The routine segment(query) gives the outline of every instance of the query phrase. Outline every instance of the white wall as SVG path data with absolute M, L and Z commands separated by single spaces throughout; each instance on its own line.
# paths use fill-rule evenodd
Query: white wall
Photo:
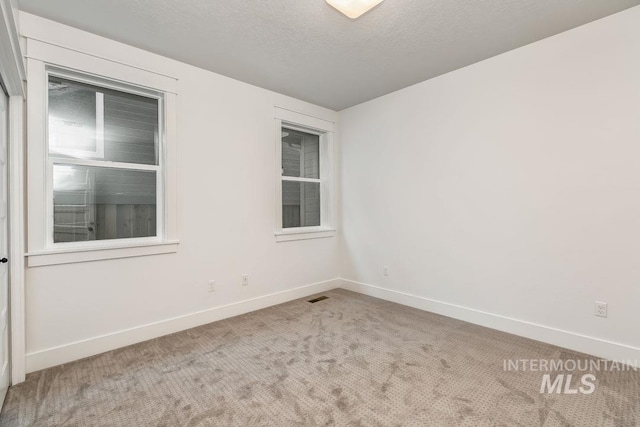
M 307 294 L 332 284 L 328 283 L 248 303 L 235 308 L 224 307 L 219 314 L 212 312 L 133 331 L 137 327 L 336 278 L 336 238 L 276 243 L 274 235 L 275 221 L 275 188 L 274 105 L 333 121 L 338 117 L 335 112 L 290 98 L 27 14 L 21 14 L 21 31 L 25 35 L 172 76 L 178 78 L 178 143 L 179 253 L 173 254 L 33 268 L 28 269 L 26 288 L 27 362 L 29 371 L 53 365 L 212 319 Z M 250 286 L 241 287 L 241 274 L 250 274 Z M 216 292 L 208 293 L 206 282 L 216 279 Z
M 408 301 L 468 319 L 605 356 L 617 356 L 598 345 L 616 343 L 629 354 L 640 355 L 640 166 L 640 6 L 391 94 L 341 112 L 342 222 L 344 233 L 342 277 L 391 291 L 353 284 L 352 288 L 401 300 Z M 594 317 L 594 300 L 609 302 L 609 318 Z M 389 277 L 383 277 L 383 265 L 389 265 Z M 572 338 L 592 337 L 577 344 Z

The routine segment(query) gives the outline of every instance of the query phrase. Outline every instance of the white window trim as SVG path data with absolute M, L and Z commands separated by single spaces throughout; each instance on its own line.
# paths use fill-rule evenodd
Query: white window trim
M 178 250 L 177 232 L 176 137 L 176 80 L 156 73 L 31 39 L 27 39 L 28 91 L 27 107 L 28 129 L 28 164 L 30 175 L 28 186 L 28 267 L 170 253 Z M 82 81 L 82 75 L 86 75 L 88 83 L 109 87 L 111 81 L 114 89 L 135 93 L 138 87 L 140 94 L 147 96 L 151 93 L 156 93 L 163 104 L 164 112 L 161 116 L 160 127 L 164 129 L 164 142 L 159 153 L 159 165 L 122 164 L 114 162 L 66 159 L 57 159 L 56 163 L 89 165 L 93 162 L 101 166 L 139 170 L 155 170 L 158 181 L 158 235 L 150 238 L 115 239 L 85 242 L 53 243 L 53 208 L 52 167 L 55 154 L 50 156 L 47 145 L 47 92 L 49 71 L 54 75 Z
M 275 237 L 277 242 L 334 237 L 336 233 L 335 220 L 335 213 L 334 138 L 334 123 L 326 120 L 278 107 L 275 107 L 275 144 L 276 166 L 275 170 L 276 190 L 276 212 Z M 282 172 L 282 127 L 320 135 L 320 179 L 314 179 L 294 177 L 283 177 Z M 320 182 L 321 214 L 321 225 L 316 227 L 282 228 L 282 181 L 299 182 Z

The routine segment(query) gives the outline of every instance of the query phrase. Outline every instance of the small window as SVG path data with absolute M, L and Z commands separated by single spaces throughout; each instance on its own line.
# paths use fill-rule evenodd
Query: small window
M 277 153 L 278 219 L 276 230 L 277 241 L 294 240 L 303 238 L 328 237 L 334 235 L 333 223 L 332 148 L 332 123 L 298 114 L 286 110 L 276 109 L 277 143 Z
M 117 85 L 110 82 L 108 87 L 97 79 L 53 69 L 48 72 L 47 114 L 49 119 L 47 137 L 52 210 L 52 225 L 48 232 L 53 245 L 115 239 L 154 238 L 160 235 L 158 224 L 162 224 L 161 201 L 163 188 L 161 119 L 163 98 L 161 94 Z
M 320 136 L 292 129 L 285 126 L 282 129 L 282 228 L 321 226 L 320 161 Z

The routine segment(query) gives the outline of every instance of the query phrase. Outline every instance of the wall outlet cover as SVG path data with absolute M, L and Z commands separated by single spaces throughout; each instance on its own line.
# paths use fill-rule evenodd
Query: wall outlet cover
M 596 301 L 595 304 L 595 315 L 598 317 L 602 317 L 606 318 L 608 313 L 606 312 L 608 311 L 607 304 L 606 302 L 600 302 Z

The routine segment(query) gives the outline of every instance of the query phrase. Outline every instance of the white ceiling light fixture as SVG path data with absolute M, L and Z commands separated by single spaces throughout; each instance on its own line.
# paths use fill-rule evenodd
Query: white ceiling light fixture
M 326 0 L 329 5 L 330 5 L 351 19 L 355 19 L 367 12 L 382 2 L 384 0 Z

